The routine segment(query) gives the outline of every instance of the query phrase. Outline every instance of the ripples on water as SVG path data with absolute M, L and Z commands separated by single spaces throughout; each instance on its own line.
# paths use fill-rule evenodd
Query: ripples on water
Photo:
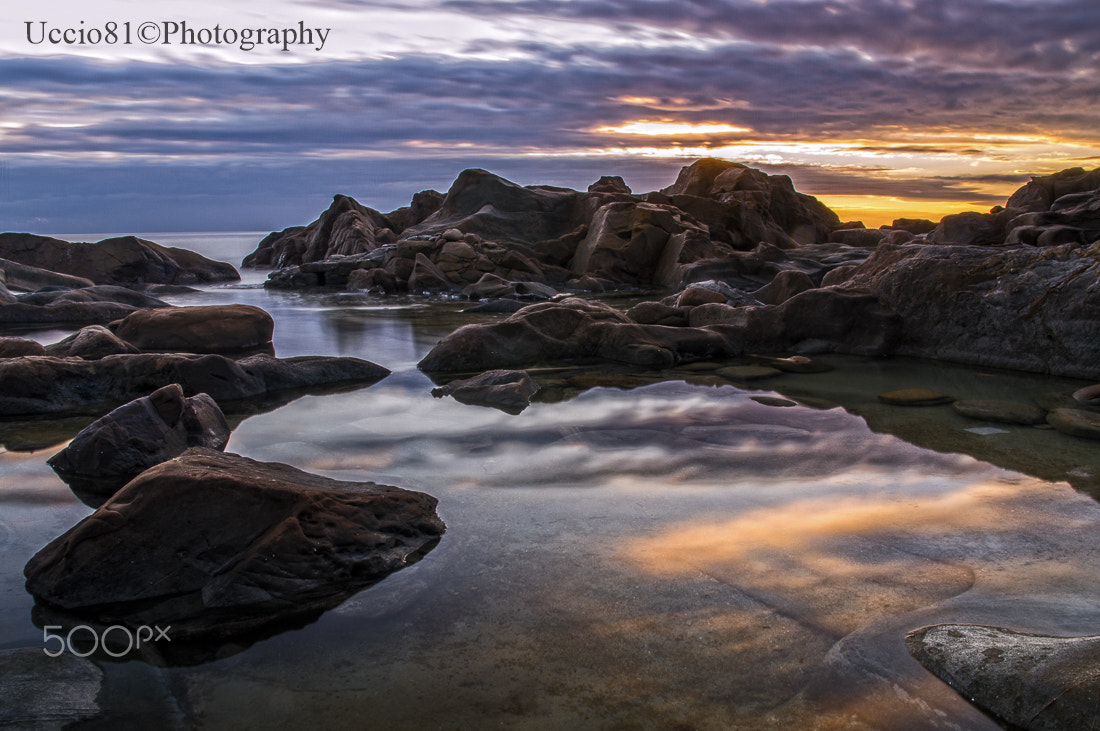
M 138 663 L 105 666 L 115 715 L 210 727 L 458 728 L 998 728 L 909 659 L 901 640 L 908 630 L 940 621 L 980 622 L 1062 634 L 1095 633 L 1099 511 L 1093 499 L 1057 479 L 1100 473 L 1090 446 L 1049 432 L 1013 427 L 987 437 L 967 432 L 960 416 L 891 416 L 872 396 L 891 387 L 953 382 L 969 390 L 1058 390 L 1073 384 L 924 364 L 839 359 L 833 374 L 782 377 L 754 392 L 684 374 L 633 389 L 597 388 L 534 404 L 518 416 L 430 397 L 431 382 L 414 365 L 440 336 L 470 319 L 456 302 L 376 301 L 358 295 L 268 292 L 257 286 L 263 277 L 247 272 L 244 284 L 171 298 L 175 304 L 252 303 L 274 314 L 276 354 L 354 355 L 381 363 L 395 374 L 367 390 L 298 399 L 276 411 L 244 419 L 227 449 L 346 480 L 371 479 L 437 495 L 449 532 L 426 559 L 350 599 L 309 626 L 226 652 L 224 659 L 190 667 L 157 669 Z M 0 642 L 6 647 L 42 647 L 22 584 L 21 567 L 36 550 L 88 513 L 44 464 L 56 447 L 0 454 L 0 543 L 4 543 Z M 160 240 L 204 251 L 246 241 L 192 235 L 187 241 Z M 781 409 L 750 400 L 763 392 L 812 403 Z M 949 448 L 965 442 L 1001 468 Z M 984 438 L 1024 447 L 995 448 Z

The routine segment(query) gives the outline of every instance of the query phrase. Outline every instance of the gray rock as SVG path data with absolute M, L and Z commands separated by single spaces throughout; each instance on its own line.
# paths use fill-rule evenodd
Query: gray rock
M 474 377 L 450 382 L 443 386 L 432 390 L 432 395 L 438 398 L 449 396 L 464 404 L 490 406 L 512 414 L 518 414 L 530 405 L 531 398 L 539 391 L 539 387 L 524 370 L 492 370 Z
M 223 451 L 231 432 L 219 407 L 209 395 L 201 394 L 186 398 L 179 384 L 171 384 L 115 409 L 83 429 L 68 445 L 46 462 L 77 493 L 85 496 L 105 499 L 150 467 L 178 456 L 188 448 L 200 446 Z
M 1054 637 L 1028 634 L 997 627 L 947 624 L 922 628 L 909 634 L 906 643 L 912 655 L 930 671 L 972 702 L 1013 727 L 1037 731 L 1074 730 L 1083 728 L 1096 718 L 1100 697 L 1100 637 Z
M 437 501 L 429 495 L 367 482 L 343 482 L 306 473 L 287 465 L 263 462 L 196 447 L 141 474 L 96 511 L 37 553 L 25 567 L 27 589 L 61 625 L 80 624 L 171 627 L 171 644 L 231 637 L 316 615 L 415 560 L 437 542 L 446 528 L 436 514 Z
M 979 420 L 1013 424 L 1030 425 L 1041 424 L 1046 421 L 1046 411 L 1032 404 L 1013 401 L 999 400 L 961 400 L 955 402 L 953 406 L 956 411 L 964 416 Z

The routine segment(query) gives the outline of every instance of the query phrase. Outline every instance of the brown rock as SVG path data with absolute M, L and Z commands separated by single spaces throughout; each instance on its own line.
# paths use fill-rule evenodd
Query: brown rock
M 120 321 L 111 323 L 110 328 L 117 336 L 142 350 L 205 353 L 243 350 L 271 343 L 274 326 L 271 316 L 262 309 L 250 305 L 236 304 L 170 308 L 135 312 Z

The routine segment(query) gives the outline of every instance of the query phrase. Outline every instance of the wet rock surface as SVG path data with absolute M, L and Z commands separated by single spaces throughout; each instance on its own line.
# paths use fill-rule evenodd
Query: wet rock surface
M 313 475 L 283 464 L 262 462 L 196 447 L 141 474 L 95 512 L 37 553 L 25 567 L 27 589 L 39 602 L 38 614 L 77 624 L 171 626 L 171 643 L 226 638 L 317 614 L 420 557 L 436 543 L 446 528 L 435 512 L 437 501 L 429 495 L 368 482 L 346 482 Z
M 170 384 L 146 396 L 119 407 L 85 428 L 63 449 L 48 460 L 50 467 L 79 495 L 97 505 L 148 468 L 178 456 L 192 446 L 223 450 L 228 442 L 230 431 L 224 415 L 212 398 L 203 393 L 187 398 L 178 384 Z
M 1055 637 L 1029 634 L 992 626 L 946 624 L 922 628 L 909 634 L 906 639 L 909 650 L 920 663 L 961 694 L 1014 728 L 1070 731 L 1089 727 L 1097 720 L 1100 697 L 1100 637 Z
M 509 413 L 518 414 L 530 405 L 532 397 L 538 392 L 540 387 L 525 371 L 492 370 L 473 377 L 454 381 L 432 390 L 432 395 L 438 397 L 451 396 L 461 403 L 494 407 Z
M 0 726 L 5 728 L 47 730 L 71 728 L 73 724 L 94 718 L 102 711 L 96 698 L 103 688 L 103 672 L 90 660 L 63 653 L 53 657 L 47 656 L 40 647 L 0 651 L 0 695 L 4 700 L 0 705 Z M 58 648 L 52 645 L 51 651 L 56 652 Z

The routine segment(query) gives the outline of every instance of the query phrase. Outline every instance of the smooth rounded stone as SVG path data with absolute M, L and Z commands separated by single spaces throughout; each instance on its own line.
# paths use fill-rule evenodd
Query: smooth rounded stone
M 1046 418 L 1048 423 L 1060 432 L 1070 435 L 1090 439 L 1100 439 L 1100 413 L 1092 411 L 1086 411 L 1081 409 L 1059 408 L 1048 413 Z
M 664 325 L 682 327 L 688 325 L 688 313 L 686 308 L 666 305 L 658 302 L 642 302 L 633 306 L 626 311 L 626 316 L 636 323 L 650 325 Z
M 265 345 L 271 342 L 274 326 L 272 317 L 261 308 L 249 305 L 235 304 L 169 308 L 134 312 L 120 321 L 110 324 L 110 329 L 120 338 L 142 350 L 205 353 L 241 350 Z
M 679 296 L 677 302 L 677 307 L 693 307 L 705 304 L 718 303 L 724 304 L 728 301 L 726 295 L 720 292 L 705 287 L 695 286 L 691 286 L 684 290 Z
M 28 339 L 16 337 L 0 337 L 0 358 L 14 358 L 26 356 L 46 355 L 46 351 L 44 346 L 36 341 Z
M 140 352 L 135 346 L 122 340 L 104 326 L 98 325 L 91 325 L 84 328 L 58 342 L 45 347 L 45 355 L 62 358 L 76 357 L 88 360 L 93 360 L 116 354 L 135 354 Z
M 755 402 L 766 406 L 779 407 L 792 407 L 800 405 L 797 402 L 782 398 L 765 396 L 753 396 L 749 399 Z
M 1100 636 L 1058 637 L 1029 634 L 992 626 L 946 624 L 922 628 L 909 634 L 905 641 L 911 654 L 927 669 L 973 703 L 1015 728 L 1059 730 L 1082 729 L 1095 717 L 1100 703 Z
M 66 652 L 50 658 L 41 647 L 0 651 L 0 697 L 4 698 L 0 706 L 0 728 L 45 730 L 68 728 L 72 724 L 91 719 L 101 713 L 97 698 L 103 686 L 103 672 L 91 661 Z M 58 641 L 51 641 L 48 646 L 52 653 L 59 649 Z
M 754 355 L 749 355 L 756 360 L 763 364 L 784 372 L 793 373 L 821 373 L 835 370 L 832 366 L 814 360 L 806 356 L 798 355 L 783 358 Z
M 261 462 L 204 448 L 193 448 L 176 458 L 145 471 L 94 512 L 33 556 L 25 567 L 26 586 L 51 624 L 74 625 L 171 626 L 171 650 L 189 640 L 223 639 L 311 619 L 422 556 L 436 544 L 446 529 L 436 512 L 438 500 L 426 494 L 368 482 L 347 482 L 314 475 L 284 464 Z
M 959 414 L 974 419 L 1002 423 L 1028 425 L 1043 424 L 1046 420 L 1046 411 L 1032 404 L 1005 400 L 961 400 L 954 403 L 954 408 Z
M 471 378 L 453 381 L 443 386 L 432 390 L 432 395 L 437 398 L 451 396 L 461 403 L 471 405 L 489 406 L 514 414 L 522 412 L 530 403 L 532 397 L 539 391 L 539 387 L 525 370 L 492 370 Z
M 714 371 L 715 374 L 732 381 L 750 381 L 761 380 L 774 377 L 782 374 L 782 371 L 768 366 L 746 365 L 742 366 L 728 366 L 720 368 Z
M 77 493 L 98 504 L 150 467 L 176 457 L 191 447 L 199 446 L 223 451 L 230 437 L 230 430 L 222 411 L 210 396 L 202 394 L 186 398 L 179 384 L 171 384 L 111 411 L 79 432 L 67 446 L 48 460 L 47 464 Z
M 1079 404 L 1088 408 L 1100 409 L 1100 384 L 1089 386 L 1073 392 L 1072 396 L 1073 400 Z
M 464 240 L 465 234 L 457 228 L 451 228 L 443 232 L 442 235 L 443 240 L 449 242 L 459 242 Z
M 952 403 L 954 398 L 929 389 L 919 388 L 911 388 L 882 393 L 876 397 L 881 401 L 892 405 L 907 406 L 932 406 Z

